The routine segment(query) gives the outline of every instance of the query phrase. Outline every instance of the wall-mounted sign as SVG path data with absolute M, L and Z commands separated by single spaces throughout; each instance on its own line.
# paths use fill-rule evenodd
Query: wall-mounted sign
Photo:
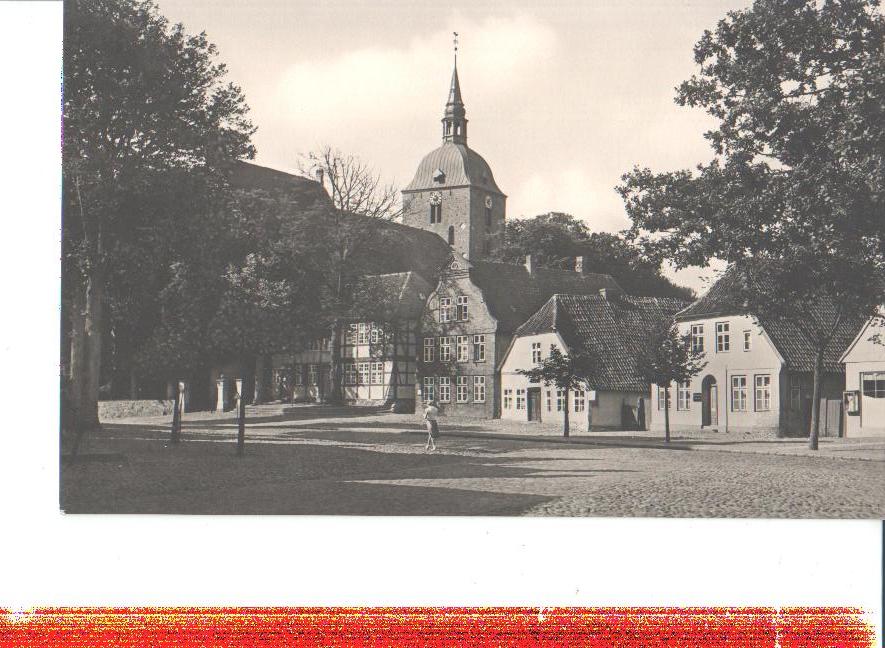
M 693 402 L 702 402 L 703 398 L 702 393 L 698 392 L 692 394 L 692 398 Z

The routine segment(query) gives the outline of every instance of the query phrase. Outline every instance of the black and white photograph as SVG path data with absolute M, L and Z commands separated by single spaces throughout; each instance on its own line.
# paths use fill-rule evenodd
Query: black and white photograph
M 885 22 L 878 0 L 760 0 L 448 3 L 249 0 L 66 0 L 63 19 L 59 348 L 59 510 L 73 514 L 882 519 L 885 509 Z

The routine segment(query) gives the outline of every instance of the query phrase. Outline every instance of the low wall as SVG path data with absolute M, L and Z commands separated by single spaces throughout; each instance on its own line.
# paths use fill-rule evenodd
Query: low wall
M 98 401 L 98 414 L 100 420 L 134 417 L 144 417 L 169 415 L 173 412 L 174 401 L 170 400 L 115 400 L 111 401 Z

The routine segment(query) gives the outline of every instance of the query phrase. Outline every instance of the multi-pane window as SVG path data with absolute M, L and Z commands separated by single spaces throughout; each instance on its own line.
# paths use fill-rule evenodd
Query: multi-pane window
M 371 384 L 378 385 L 383 383 L 383 362 L 372 362 L 371 365 Z
M 513 401 L 513 389 L 503 389 L 503 409 L 511 409 Z
M 754 377 L 755 383 L 755 394 L 754 407 L 755 411 L 769 411 L 771 399 L 771 380 L 770 375 L 757 375 Z
M 730 343 L 729 322 L 717 322 L 716 326 L 717 352 L 728 352 L 730 349 Z
M 423 361 L 426 363 L 430 363 L 434 361 L 435 349 L 435 339 L 432 337 L 425 337 L 423 340 Z
M 732 385 L 731 398 L 732 411 L 739 412 L 747 411 L 747 380 L 746 376 L 732 376 L 731 385 Z
M 747 330 L 748 331 L 743 331 L 743 351 L 751 351 L 751 331 Z
M 556 394 L 556 411 L 560 412 L 564 410 L 565 404 L 565 391 L 557 389 Z
M 359 323 L 358 327 L 357 344 L 369 344 L 369 337 L 371 329 L 370 325 L 366 323 Z
M 691 347 L 693 352 L 704 352 L 704 328 L 703 324 L 691 325 Z
M 864 397 L 873 398 L 885 398 L 885 372 L 866 372 L 861 374 L 861 379 L 862 393 Z
M 521 389 L 517 388 L 516 391 L 516 410 L 521 410 L 525 409 L 526 405 L 525 396 L 525 389 Z
M 541 342 L 536 342 L 532 344 L 532 363 L 537 364 L 541 362 Z
M 442 222 L 441 209 L 441 203 L 432 203 L 430 206 L 430 223 L 433 224 Z
M 440 376 L 438 379 L 439 402 L 444 403 L 450 402 L 451 398 L 451 378 L 447 376 Z
M 574 405 L 573 410 L 575 413 L 584 412 L 585 410 L 586 398 L 585 391 L 581 390 L 576 390 L 574 394 Z
M 319 374 L 318 369 L 318 365 L 314 364 L 310 364 L 308 367 L 308 385 L 318 385 L 318 376 Z
M 667 400 L 667 396 L 665 388 L 659 386 L 658 389 L 657 410 L 663 410 L 665 406 Z
M 457 336 L 457 353 L 456 358 L 458 362 L 467 362 L 469 359 L 469 337 L 465 335 L 463 336 Z
M 439 358 L 441 362 L 447 362 L 451 360 L 452 338 L 448 336 L 443 336 L 439 338 Z
M 346 385 L 357 385 L 357 376 L 356 367 L 354 363 L 346 363 L 344 366 L 344 381 Z
M 545 395 L 546 405 L 546 409 L 549 413 L 552 409 L 552 405 L 551 390 L 546 390 Z
M 370 334 L 370 344 L 376 344 L 380 341 L 382 334 L 382 330 L 373 324 L 372 323 Z
M 363 362 L 357 364 L 358 372 L 358 378 L 359 384 L 363 385 L 370 384 L 370 363 Z
M 345 344 L 352 345 L 356 343 L 358 327 L 356 323 L 351 323 L 348 327 L 345 332 Z
M 474 376 L 473 383 L 474 390 L 473 397 L 474 402 L 481 403 L 485 402 L 486 398 L 486 376 Z
M 450 297 L 441 297 L 439 300 L 439 322 L 443 323 L 451 321 L 452 311 L 452 301 Z
M 423 398 L 424 402 L 428 402 L 434 400 L 435 394 L 435 384 L 434 377 L 423 377 Z
M 686 382 L 682 383 L 679 383 L 677 387 L 677 410 L 689 410 L 691 407 L 691 397 L 690 382 Z
M 467 403 L 469 399 L 469 393 L 468 376 L 457 376 L 456 393 L 456 398 L 458 403 Z
M 485 335 L 473 335 L 473 360 L 476 362 L 481 362 L 485 361 Z
M 460 321 L 467 321 L 469 315 L 468 300 L 468 296 L 462 295 L 457 297 L 457 319 Z

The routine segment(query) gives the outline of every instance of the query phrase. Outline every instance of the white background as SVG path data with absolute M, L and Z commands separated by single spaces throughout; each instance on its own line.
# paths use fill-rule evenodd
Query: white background
M 0 606 L 21 609 L 36 605 L 224 605 L 426 605 L 830 605 L 863 607 L 881 624 L 881 523 L 877 521 L 798 521 L 622 519 L 424 519 L 287 517 L 65 516 L 58 512 L 57 471 L 60 143 L 61 3 L 0 3 L 0 61 L 4 89 L 0 103 L 0 201 L 4 315 L 0 319 L 0 387 L 4 396 L 0 446 L 0 485 L 3 498 L 0 541 Z

